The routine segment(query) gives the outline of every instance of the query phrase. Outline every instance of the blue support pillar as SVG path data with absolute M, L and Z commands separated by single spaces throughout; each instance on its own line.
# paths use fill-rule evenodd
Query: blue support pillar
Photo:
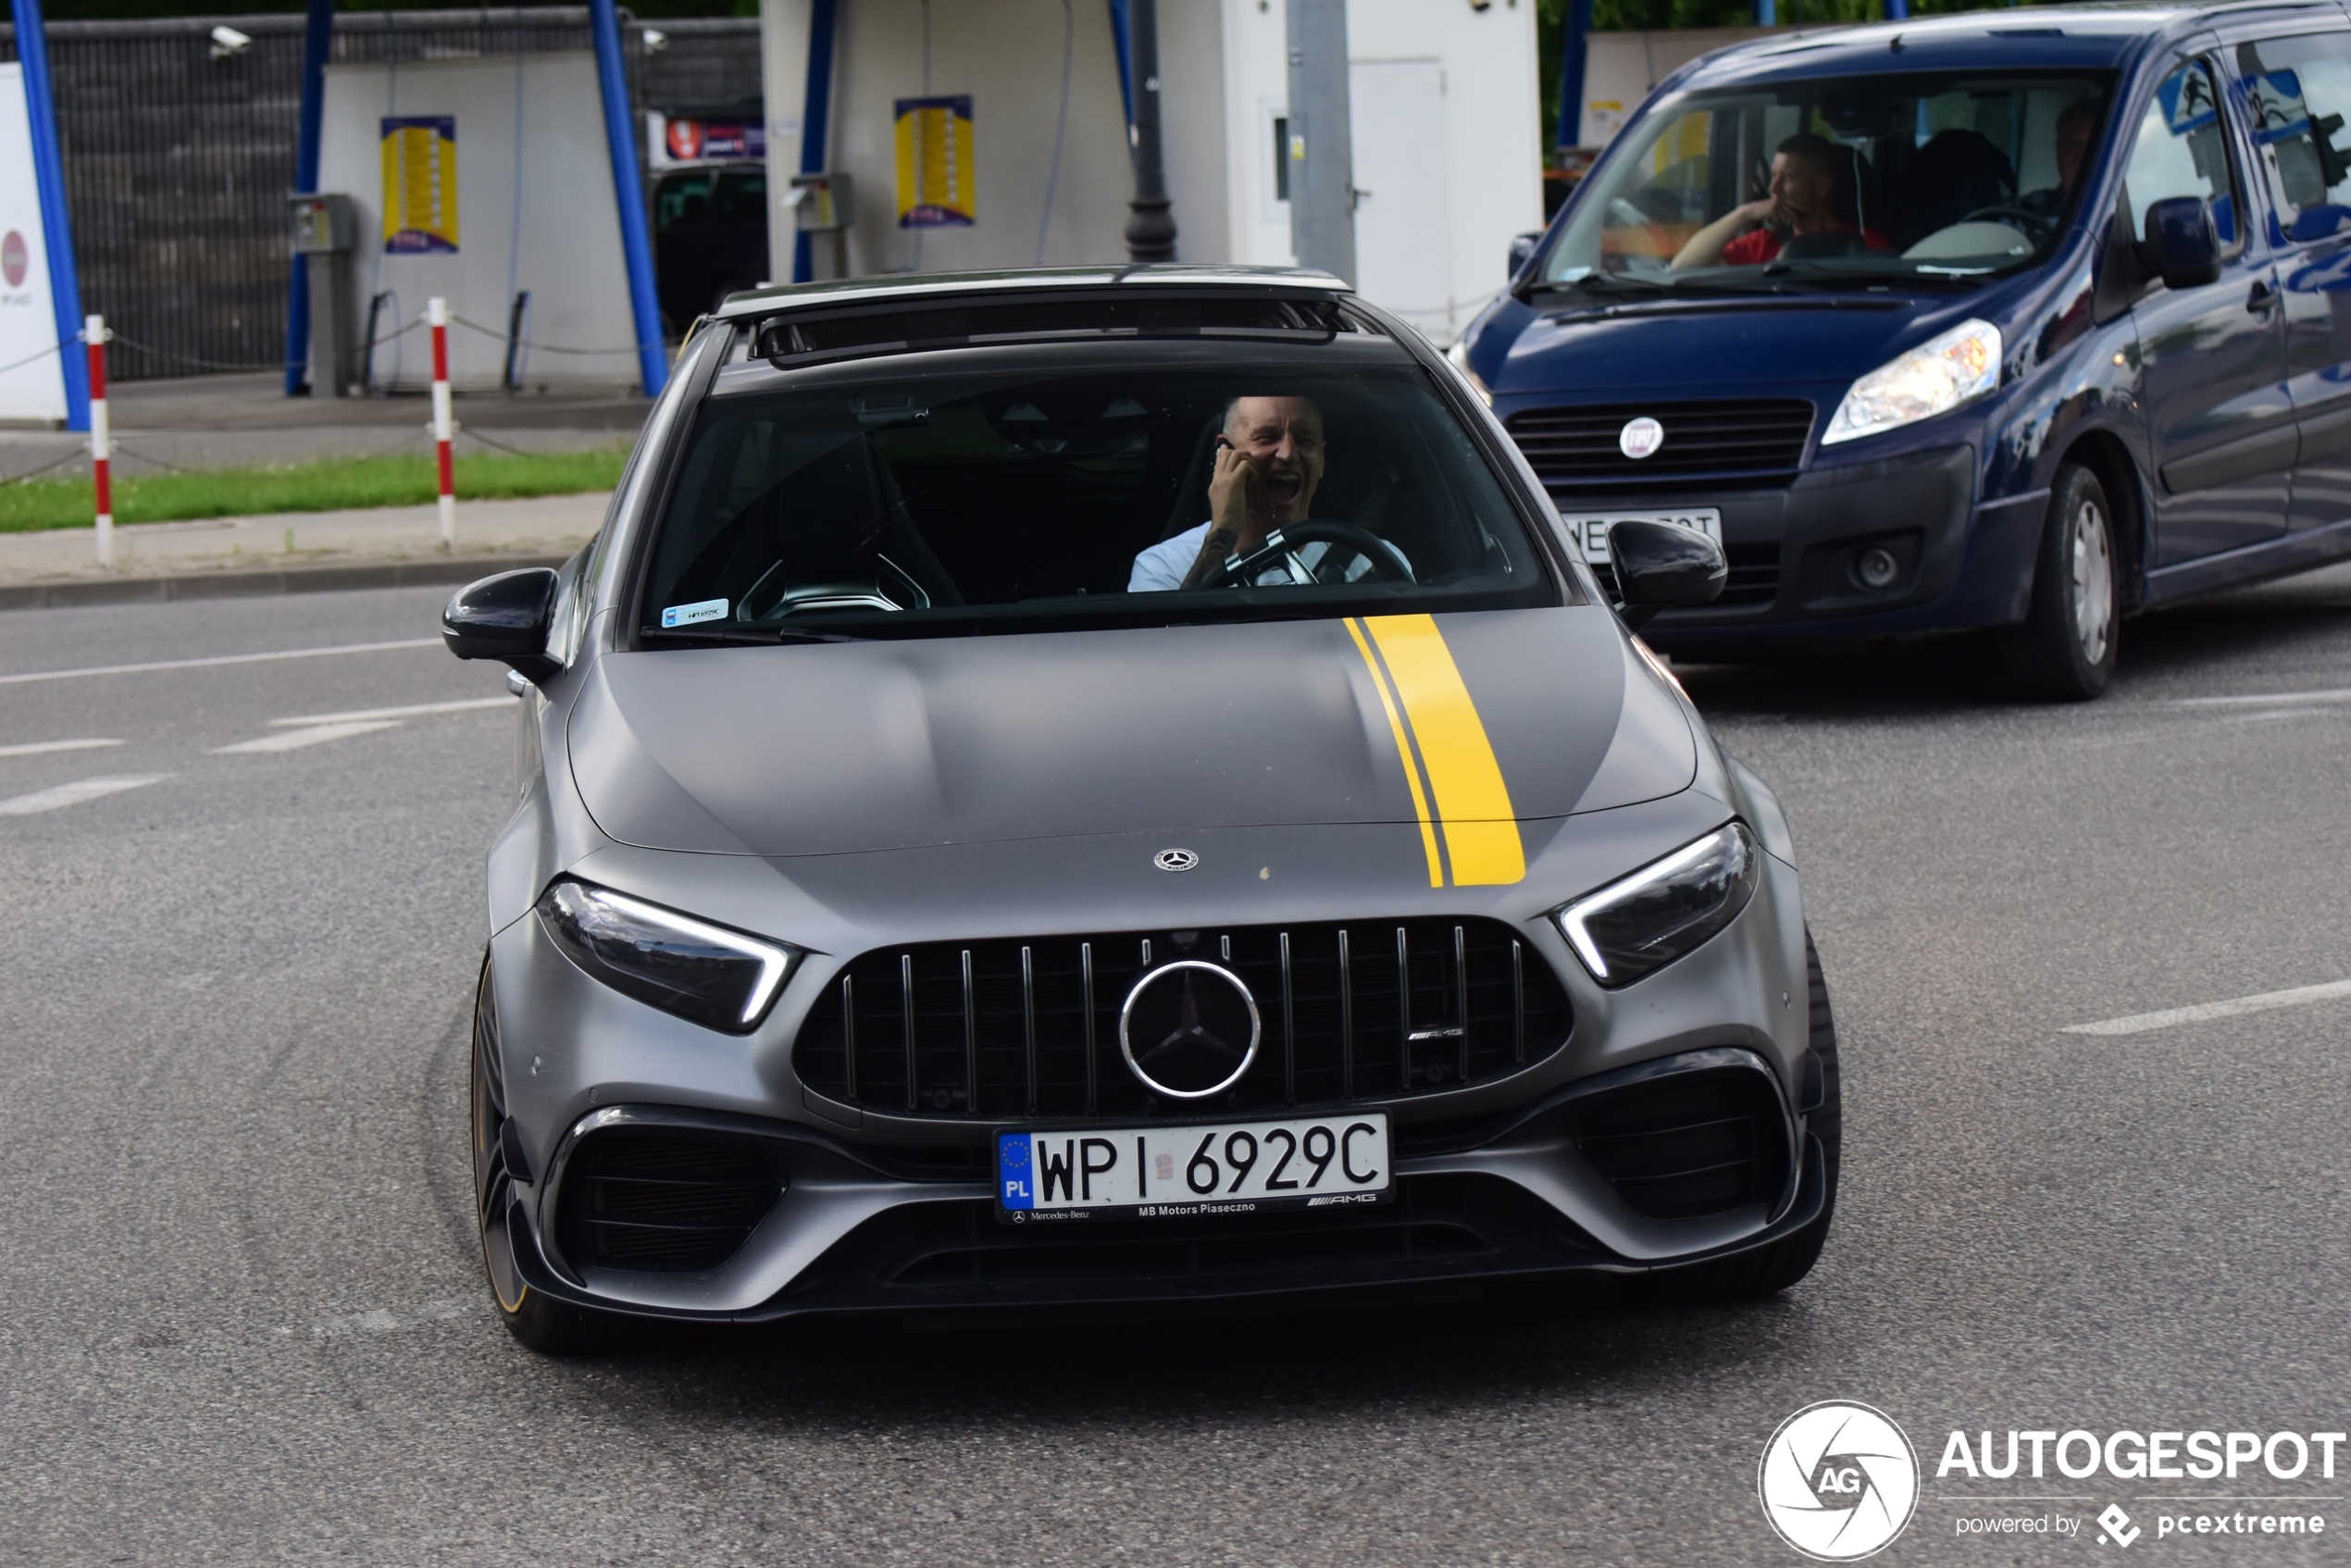
M 1773 27 L 1777 25 L 1774 0 L 1754 0 L 1754 14 L 1755 25 L 1761 27 Z
M 1134 110 L 1128 7 L 1127 0 L 1106 0 L 1118 67 L 1125 121 L 1130 128 L 1134 123 Z
M 88 430 L 90 415 L 88 364 L 79 342 L 83 321 L 51 84 L 45 51 L 45 30 L 39 0 L 13 0 L 13 17 L 28 116 L 34 168 L 68 409 L 68 428 L 76 430 Z
M 1909 13 L 1908 0 L 1885 0 L 1885 14 L 1887 20 L 1907 19 Z
M 812 0 L 807 69 L 802 107 L 800 172 L 812 175 L 826 172 L 836 28 L 835 0 Z M 804 230 L 794 233 L 792 281 L 799 283 L 813 281 L 813 236 Z
M 665 385 L 667 368 L 638 159 L 637 140 L 623 64 L 614 0 L 590 0 L 591 33 L 598 72 L 643 391 L 648 397 L 658 395 Z
M 1586 36 L 1591 29 L 1593 0 L 1571 0 L 1563 41 L 1560 86 L 1560 116 L 1554 144 L 1562 149 L 1578 144 L 1586 61 Z
M 335 0 L 309 0 L 298 128 L 295 193 L 314 193 L 317 186 L 323 113 L 323 71 L 330 55 Z M 310 322 L 308 268 L 305 257 L 293 255 L 290 279 L 287 347 L 285 357 L 285 392 L 288 396 L 299 395 L 305 388 Z

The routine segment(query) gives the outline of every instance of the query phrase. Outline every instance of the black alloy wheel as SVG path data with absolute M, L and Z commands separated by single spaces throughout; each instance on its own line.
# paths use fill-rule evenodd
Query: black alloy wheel
M 603 1315 L 552 1300 L 523 1283 L 515 1261 L 512 1210 L 516 1201 L 504 1151 L 505 1099 L 497 1014 L 490 964 L 486 953 L 477 989 L 471 1053 L 469 1130 L 479 1231 L 485 1270 L 499 1316 L 514 1338 L 528 1348 L 547 1354 L 572 1354 L 595 1348 L 603 1338 Z
M 2068 462 L 2056 476 L 2026 619 L 2021 625 L 2001 628 L 1998 641 L 2006 674 L 2021 695 L 2046 701 L 2087 701 L 2102 693 L 2115 668 L 2119 641 L 2119 597 L 2113 509 L 2099 479 L 2085 466 Z

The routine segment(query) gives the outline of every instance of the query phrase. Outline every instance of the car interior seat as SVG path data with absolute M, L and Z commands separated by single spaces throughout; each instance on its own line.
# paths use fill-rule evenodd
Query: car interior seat
M 1970 213 L 2012 202 L 2016 196 L 2016 176 L 2009 159 L 1984 134 L 1971 130 L 1948 129 L 1935 133 L 1909 158 L 1902 185 L 1905 200 L 1892 217 L 1891 234 L 1898 248 L 1906 249 L 1930 234 L 1964 219 Z

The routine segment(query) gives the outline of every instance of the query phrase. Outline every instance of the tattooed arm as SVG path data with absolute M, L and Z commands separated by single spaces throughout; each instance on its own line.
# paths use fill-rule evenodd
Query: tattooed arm
M 1199 554 L 1183 579 L 1182 588 L 1195 588 L 1207 581 L 1236 550 L 1254 550 L 1268 533 L 1268 515 L 1256 466 L 1221 436 L 1208 489 L 1213 520 Z

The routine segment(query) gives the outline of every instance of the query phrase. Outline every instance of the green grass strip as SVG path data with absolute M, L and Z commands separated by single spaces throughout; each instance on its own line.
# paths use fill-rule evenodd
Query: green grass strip
M 130 524 L 238 516 L 366 508 L 429 504 L 437 493 L 435 464 L 429 454 L 311 461 L 282 467 L 164 473 L 114 478 L 113 497 L 116 522 Z M 575 493 L 613 488 L 628 449 L 614 446 L 586 451 L 513 455 L 496 453 L 461 455 L 455 459 L 455 492 L 461 501 Z M 0 484 L 0 531 L 27 531 L 92 526 L 94 513 L 93 485 L 87 477 Z

